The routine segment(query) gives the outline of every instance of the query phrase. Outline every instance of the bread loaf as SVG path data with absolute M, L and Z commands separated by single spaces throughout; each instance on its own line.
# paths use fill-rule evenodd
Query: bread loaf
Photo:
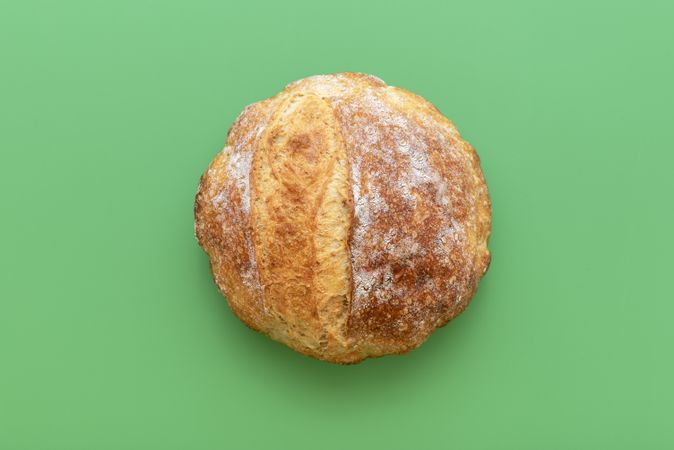
M 490 200 L 476 151 L 460 136 L 454 125 L 426 100 L 403 89 L 387 85 L 376 77 L 353 72 L 305 78 L 289 85 L 276 96 L 246 107 L 229 131 L 224 149 L 216 156 L 201 179 L 195 203 L 195 230 L 198 241 L 210 258 L 213 278 L 234 312 L 245 324 L 306 355 L 337 363 L 355 363 L 369 357 L 406 352 L 422 344 L 432 332 L 465 310 L 491 260 L 487 245 L 491 222 Z

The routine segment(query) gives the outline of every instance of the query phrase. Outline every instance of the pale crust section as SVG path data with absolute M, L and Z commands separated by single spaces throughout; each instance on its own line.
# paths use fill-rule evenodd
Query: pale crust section
M 349 343 L 346 338 L 346 326 L 351 300 L 351 271 L 348 248 L 349 227 L 352 205 L 349 188 L 346 155 L 341 135 L 336 135 L 335 158 L 332 177 L 327 180 L 322 203 L 317 212 L 314 241 L 317 265 L 315 283 L 320 326 L 324 330 L 321 343 L 326 353 L 345 360 L 350 360 Z
M 261 283 L 264 287 L 264 304 L 276 322 L 268 332 L 273 336 L 306 353 L 320 355 L 337 351 L 343 352 L 343 328 L 348 311 L 349 297 L 349 271 L 347 251 L 348 209 L 345 151 L 332 109 L 318 95 L 297 93 L 285 97 L 263 135 L 254 159 L 252 171 L 254 240 Z
M 279 95 L 247 107 L 229 132 L 226 149 L 218 155 L 202 178 L 195 205 L 195 230 L 200 244 L 210 256 L 214 278 L 232 308 L 245 323 L 300 352 L 332 362 L 351 363 L 370 357 L 406 352 L 420 345 L 437 327 L 442 326 L 466 308 L 490 262 L 487 245 L 491 224 L 491 205 L 476 151 L 462 139 L 454 125 L 426 100 L 403 89 L 388 86 L 378 78 L 362 74 L 346 73 L 305 78 L 289 85 Z

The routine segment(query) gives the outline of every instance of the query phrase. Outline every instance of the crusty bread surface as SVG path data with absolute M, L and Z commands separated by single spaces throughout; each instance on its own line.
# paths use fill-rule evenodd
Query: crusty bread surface
M 202 177 L 195 202 L 195 232 L 199 243 L 209 256 L 213 278 L 235 314 L 250 327 L 307 355 L 335 363 L 355 363 L 369 357 L 406 352 L 422 344 L 431 333 L 466 309 L 491 261 L 487 245 L 491 223 L 491 205 L 476 150 L 461 138 L 454 125 L 426 100 L 401 88 L 389 86 L 376 77 L 351 72 L 310 77 L 290 84 L 275 97 L 247 106 L 230 129 L 224 149 L 218 153 Z

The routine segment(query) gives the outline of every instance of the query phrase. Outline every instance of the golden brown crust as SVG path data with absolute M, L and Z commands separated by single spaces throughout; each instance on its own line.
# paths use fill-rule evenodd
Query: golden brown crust
M 405 352 L 421 344 L 436 329 L 466 308 L 490 262 L 487 246 L 491 220 L 489 197 L 475 150 L 461 138 L 455 127 L 431 104 L 404 89 L 390 87 L 371 75 L 345 73 L 298 80 L 272 99 L 247 107 L 229 132 L 226 150 L 218 155 L 202 179 L 195 206 L 196 230 L 199 242 L 211 258 L 215 281 L 228 299 L 233 310 L 244 322 L 301 352 L 331 362 L 352 363 L 368 357 Z
M 276 322 L 269 332 L 306 353 L 319 356 L 340 346 L 348 307 L 347 295 L 349 270 L 346 250 L 348 222 L 344 214 L 348 187 L 345 170 L 338 170 L 346 165 L 344 145 L 332 109 L 324 100 L 313 94 L 295 93 L 285 97 L 270 122 L 259 143 L 252 168 L 254 219 L 253 234 L 261 283 L 264 287 L 263 296 L 266 309 Z

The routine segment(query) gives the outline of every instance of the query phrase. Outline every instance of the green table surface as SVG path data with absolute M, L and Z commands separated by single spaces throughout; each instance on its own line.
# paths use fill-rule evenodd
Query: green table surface
M 0 446 L 2 450 L 67 449 L 418 449 L 674 449 L 674 297 L 672 293 L 674 121 L 674 4 L 670 1 L 461 2 L 273 1 L 25 1 L 2 2 L 0 17 Z M 493 200 L 492 265 L 469 309 L 411 354 L 370 360 L 356 366 L 336 366 L 305 357 L 244 327 L 232 314 L 211 280 L 207 258 L 194 240 L 192 207 L 199 176 L 223 145 L 227 129 L 245 105 L 275 94 L 288 82 L 316 73 L 363 71 L 424 96 L 450 117 L 479 153 Z

